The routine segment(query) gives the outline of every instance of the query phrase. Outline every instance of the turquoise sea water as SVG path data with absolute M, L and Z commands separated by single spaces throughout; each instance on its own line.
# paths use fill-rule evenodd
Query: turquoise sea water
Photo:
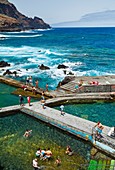
M 55 89 L 59 81 L 60 81 L 67 75 L 70 70 L 77 76 L 93 76 L 102 75 L 115 74 L 115 28 L 56 28 L 51 30 L 41 31 L 38 30 L 22 32 L 14 33 L 1 33 L 0 36 L 5 36 L 5 39 L 0 40 L 0 60 L 4 60 L 10 63 L 12 67 L 0 69 L 0 74 L 2 75 L 6 69 L 10 69 L 11 72 L 15 70 L 19 73 L 17 79 L 22 79 L 20 80 L 25 81 L 26 77 L 30 74 L 33 78 L 33 84 L 38 78 L 40 87 L 45 87 L 45 84 L 48 83 L 50 89 Z M 63 69 L 57 69 L 58 64 L 64 64 L 69 67 L 66 71 L 68 72 L 65 76 Z M 43 64 L 50 67 L 50 70 L 40 70 L 38 66 L 42 65 Z

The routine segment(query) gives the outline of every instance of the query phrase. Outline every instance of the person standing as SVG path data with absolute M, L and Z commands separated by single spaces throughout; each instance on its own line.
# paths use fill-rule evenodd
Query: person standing
M 63 113 L 64 107 L 64 105 L 61 105 L 60 107 L 61 115 L 65 116 L 64 115 L 64 111 Z
M 45 109 L 45 100 L 43 98 L 41 101 L 42 108 Z
M 23 100 L 24 102 L 24 99 L 22 95 L 19 95 L 19 100 L 20 106 L 23 106 L 24 105 Z
M 44 94 L 45 94 L 43 90 L 42 92 L 42 99 L 45 100 Z
M 48 91 L 48 82 L 46 85 L 46 91 Z
M 32 86 L 33 86 L 33 82 L 32 77 L 31 75 L 29 78 L 29 85 Z
M 39 83 L 37 79 L 35 82 L 35 87 L 38 88 L 38 85 Z
M 26 85 L 29 85 L 29 77 L 27 77 L 26 81 Z
M 30 104 L 31 98 L 32 97 L 28 96 L 27 99 L 29 106 L 32 106 Z

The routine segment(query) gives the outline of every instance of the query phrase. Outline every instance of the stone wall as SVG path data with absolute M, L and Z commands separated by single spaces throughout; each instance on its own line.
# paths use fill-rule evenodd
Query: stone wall
M 80 90 L 80 92 L 84 93 L 85 91 L 85 93 L 94 92 L 114 92 L 115 90 L 115 85 L 87 85 L 83 86 Z

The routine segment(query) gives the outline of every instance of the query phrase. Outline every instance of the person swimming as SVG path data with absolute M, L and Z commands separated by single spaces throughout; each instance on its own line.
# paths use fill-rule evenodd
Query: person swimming
M 32 130 L 29 130 L 27 128 L 23 136 L 27 138 L 31 136 L 31 134 Z
M 73 155 L 73 152 L 70 146 L 67 146 L 65 153 L 70 156 Z

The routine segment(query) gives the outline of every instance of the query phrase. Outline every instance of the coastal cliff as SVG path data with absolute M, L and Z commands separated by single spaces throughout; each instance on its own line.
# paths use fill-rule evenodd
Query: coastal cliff
M 7 0 L 0 0 L 0 32 L 9 31 L 20 31 L 32 29 L 46 29 L 51 28 L 50 25 L 49 25 L 42 20 L 42 19 L 37 17 L 31 18 L 28 17 L 22 14 L 18 11 L 14 5 Z

